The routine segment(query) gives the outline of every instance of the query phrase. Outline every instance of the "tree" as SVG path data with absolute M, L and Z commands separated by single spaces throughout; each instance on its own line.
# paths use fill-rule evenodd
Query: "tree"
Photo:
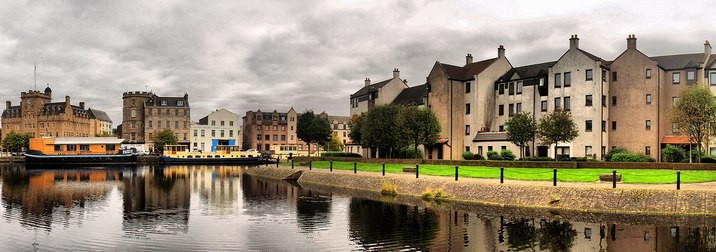
M 323 145 L 329 141 L 332 135 L 332 131 L 330 126 L 330 122 L 325 118 L 315 115 L 312 110 L 308 110 L 301 114 L 298 118 L 297 127 L 296 131 L 297 137 L 308 144 L 308 151 L 310 157 L 311 149 L 311 144 L 316 143 L 319 145 Z
M 696 142 L 698 150 L 698 163 L 701 159 L 701 150 L 704 139 L 716 133 L 711 130 L 716 121 L 716 99 L 713 95 L 708 86 L 698 85 L 693 85 L 682 90 L 678 96 L 678 100 L 669 114 L 670 121 L 677 124 L 681 132 L 685 133 L 689 138 L 690 142 Z
M 343 151 L 344 147 L 344 145 L 340 139 L 334 131 L 331 138 L 323 147 L 324 149 L 328 151 Z
M 2 146 L 6 149 L 12 151 L 19 151 L 23 149 L 29 149 L 29 139 L 33 138 L 31 134 L 27 133 L 17 133 L 14 131 L 10 131 L 5 137 L 2 141 Z
M 548 114 L 540 119 L 537 129 L 537 134 L 542 141 L 546 143 L 555 143 L 554 156 L 557 161 L 557 144 L 560 142 L 569 142 L 578 136 L 578 130 L 569 112 L 559 110 Z
M 392 153 L 392 149 L 407 146 L 407 142 L 401 134 L 398 119 L 401 109 L 401 107 L 397 105 L 384 105 L 380 106 L 377 106 L 367 112 L 363 120 L 361 130 L 361 145 L 364 147 L 374 148 L 374 150 L 389 150 L 389 153 Z
M 401 111 L 398 118 L 398 123 L 400 126 L 400 132 L 414 147 L 415 153 L 418 153 L 418 145 L 427 145 L 434 144 L 438 139 L 441 128 L 437 118 L 433 112 L 426 108 L 421 108 L 414 106 L 406 106 L 401 108 Z
M 534 119 L 530 114 L 525 112 L 521 112 L 516 114 L 509 119 L 506 123 L 507 127 L 506 133 L 509 140 L 514 144 L 520 147 L 520 158 L 523 158 L 523 152 L 525 145 L 529 142 L 533 141 L 536 134 L 536 123 Z
M 174 145 L 178 144 L 178 142 L 175 133 L 170 129 L 164 129 L 157 132 L 154 138 L 155 146 L 155 150 L 163 151 L 165 145 Z
M 363 123 L 365 117 L 362 113 L 359 115 L 353 115 L 349 123 L 350 129 L 349 136 L 351 140 L 355 143 L 361 143 L 362 136 L 361 132 Z

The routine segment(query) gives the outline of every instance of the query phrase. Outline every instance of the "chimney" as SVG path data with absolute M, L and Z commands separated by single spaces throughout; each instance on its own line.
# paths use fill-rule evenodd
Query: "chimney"
M 70 96 L 65 96 L 65 102 L 67 106 L 70 106 Z
M 498 48 L 498 58 L 504 58 L 505 56 L 505 50 L 503 45 L 500 45 Z
M 393 77 L 394 79 L 397 78 L 399 79 L 399 72 L 398 68 L 395 68 L 393 72 Z
M 571 36 L 570 41 L 570 50 L 575 50 L 579 48 L 579 39 L 576 34 L 575 34 Z
M 84 102 L 80 102 L 79 105 L 81 109 L 84 109 L 85 105 L 85 103 Z
M 365 85 L 366 87 L 370 85 L 371 83 L 371 82 L 370 78 L 366 78 L 365 81 Z
M 632 49 L 636 50 L 636 38 L 634 34 L 632 34 L 628 36 L 627 41 L 627 49 Z
M 468 65 L 472 63 L 473 63 L 473 57 L 469 52 L 466 57 L 466 65 Z
M 710 57 L 708 56 L 711 55 L 711 50 L 712 48 L 708 40 L 706 40 L 704 44 L 704 53 L 706 57 Z
M 11 106 L 11 101 L 6 101 L 6 109 L 9 109 Z

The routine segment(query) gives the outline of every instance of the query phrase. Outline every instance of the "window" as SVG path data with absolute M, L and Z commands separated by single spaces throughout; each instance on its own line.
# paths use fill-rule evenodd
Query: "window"
M 517 103 L 516 106 L 516 113 L 521 113 L 522 111 L 522 105 L 521 103 Z
M 672 73 L 672 83 L 675 84 L 679 84 L 680 82 L 680 73 L 678 72 L 674 72 L 676 73 Z
M 675 106 L 679 99 L 678 97 L 672 97 L 672 106 Z
M 516 92 L 518 94 L 522 94 L 523 83 L 522 81 L 518 81 L 517 83 L 517 87 Z
M 540 78 L 539 81 L 539 85 L 540 87 L 544 86 L 545 81 L 544 78 Z
M 571 101 L 570 97 L 564 97 L 564 107 L 565 111 L 570 111 L 571 109 L 570 101 Z
M 279 135 L 275 134 L 273 136 L 273 141 L 278 141 L 278 136 Z
M 541 110 L 542 112 L 546 112 L 547 111 L 547 107 L 548 107 L 547 101 L 541 101 Z
M 651 120 L 646 120 L 645 122 L 645 126 L 646 130 L 651 130 Z
M 602 132 L 606 132 L 606 126 L 607 128 L 606 123 L 606 121 L 603 120 L 601 124 L 601 128 Z
M 131 112 L 131 117 L 136 117 L 136 110 L 132 109 Z
M 680 131 L 680 129 L 677 123 L 672 123 L 672 133 L 674 134 L 678 134 Z
M 89 151 L 89 145 L 80 145 L 80 151 Z
M 592 156 L 593 154 L 592 146 L 585 146 L 585 156 Z
M 606 70 L 602 70 L 601 72 L 602 76 L 602 81 L 605 82 L 607 81 L 607 72 Z
M 216 124 L 214 120 L 212 120 L 211 123 L 212 126 L 215 126 Z
M 470 114 L 470 103 L 466 103 L 465 106 L 465 114 Z
M 195 129 L 193 132 L 193 136 L 196 137 L 198 136 L 198 130 Z
M 555 83 L 554 87 L 556 88 L 560 88 L 561 86 L 561 75 L 562 74 L 558 73 L 556 74 L 555 75 Z
M 612 96 L 611 103 L 612 106 L 616 106 L 617 104 L 617 98 L 616 96 Z
M 613 131 L 617 129 L 617 122 L 616 121 L 612 121 L 612 129 Z
M 229 130 L 229 137 L 233 137 L 233 130 Z
M 277 131 L 278 130 L 278 126 L 274 125 L 273 127 L 273 131 Z
M 612 81 L 617 81 L 617 72 L 612 72 Z
M 187 133 L 183 133 L 183 140 L 187 140 Z
M 711 72 L 713 73 L 710 73 L 709 81 L 710 85 L 716 85 L 716 72 Z
M 162 106 L 166 106 L 167 105 L 167 101 L 166 100 L 162 100 L 161 103 Z
M 157 128 L 162 128 L 162 121 L 158 121 L 157 124 Z
M 564 87 L 568 87 L 571 86 L 571 73 L 569 72 L 565 72 L 564 75 Z
M 498 90 L 500 95 L 504 94 L 504 83 L 500 83 L 498 86 Z
M 499 105 L 498 108 L 498 115 L 504 115 L 504 105 Z
M 220 130 L 220 137 L 223 137 L 221 138 L 225 137 L 225 130 Z
M 483 149 L 483 147 L 482 146 L 478 146 L 478 154 L 482 155 Z
M 286 141 L 286 135 L 281 135 L 281 141 Z
M 690 70 L 688 71 L 687 72 L 687 81 L 691 81 L 695 80 L 695 72 L 694 70 Z
M 585 227 L 584 232 L 585 239 L 587 239 L 591 240 L 592 231 L 591 228 L 586 228 Z M 591 147 L 590 145 L 589 147 Z
M 77 149 L 76 145 L 67 145 L 67 151 L 75 151 L 77 150 L 76 147 Z M 134 134 L 136 133 L 132 133 L 133 134 L 132 136 L 133 141 L 135 136 Z
M 465 93 L 470 93 L 471 91 L 471 86 L 470 82 L 466 82 L 465 85 Z
M 175 121 L 175 129 L 179 129 L 179 125 L 178 121 Z
M 592 132 L 592 120 L 586 120 L 585 123 L 585 131 L 588 132 Z
M 465 125 L 465 135 L 470 135 L 470 125 Z
M 205 131 L 203 128 L 201 131 L 201 137 L 205 137 Z
M 264 140 L 268 141 L 269 139 L 270 141 L 270 135 L 269 134 L 265 134 L 264 136 Z
M 132 129 L 136 129 L 136 122 L 134 121 L 131 122 L 131 127 Z
M 561 110 L 561 99 L 562 98 L 558 97 L 553 100 L 555 100 L 554 109 L 555 111 L 560 110 Z
M 514 82 L 509 82 L 508 87 L 509 91 L 509 95 L 514 95 L 515 88 L 514 86 Z
M 148 126 L 150 129 L 153 128 L 153 123 L 150 119 L 148 122 Z
M 465 146 L 465 150 L 466 152 L 470 152 L 470 146 Z
M 602 106 L 605 107 L 607 106 L 607 100 L 605 95 L 602 95 Z
M 514 114 L 514 104 L 509 104 L 509 116 L 513 116 Z
M 586 79 L 584 80 L 588 81 L 593 80 L 593 73 L 592 69 L 588 69 L 585 71 L 585 75 Z
M 285 127 L 283 124 L 281 127 L 281 131 L 285 131 Z M 345 127 L 344 128 L 345 130 Z
M 183 106 L 184 104 L 184 102 L 180 100 L 178 101 L 177 102 L 177 106 Z
M 652 69 L 648 68 L 645 73 L 646 79 L 651 79 L 651 70 Z
M 234 121 L 229 121 L 229 126 L 234 126 Z
M 651 150 L 650 146 L 645 146 L 645 155 L 650 156 L 651 152 Z
M 211 137 L 215 137 L 216 135 L 216 130 L 211 130 Z
M 492 146 L 488 146 L 488 152 L 493 150 L 493 147 Z
M 651 94 L 646 94 L 646 104 L 651 104 L 652 100 Z
M 220 126 L 225 126 L 225 121 L 220 121 Z
M 585 100 L 585 106 L 590 107 L 592 106 L 593 102 L 592 95 L 586 95 Z

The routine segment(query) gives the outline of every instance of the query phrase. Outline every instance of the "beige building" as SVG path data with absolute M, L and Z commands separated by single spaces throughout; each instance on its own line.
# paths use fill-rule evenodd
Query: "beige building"
M 190 109 L 187 93 L 182 97 L 161 97 L 149 92 L 144 92 L 135 91 L 123 93 L 123 122 L 121 128 L 121 135 L 127 144 L 142 144 L 149 150 L 153 150 L 154 144 L 154 135 L 160 130 L 169 129 L 174 132 L 179 144 L 190 146 Z
M 358 115 L 367 112 L 371 107 L 389 104 L 402 92 L 402 90 L 408 87 L 406 81 L 400 79 L 399 71 L 396 67 L 393 72 L 393 78 L 372 84 L 370 78 L 365 79 L 364 87 L 354 93 L 350 97 L 350 102 L 351 106 L 350 111 L 350 115 Z

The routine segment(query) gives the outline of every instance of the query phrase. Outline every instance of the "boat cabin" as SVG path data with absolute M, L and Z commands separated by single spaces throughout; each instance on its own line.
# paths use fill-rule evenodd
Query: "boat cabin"
M 32 138 L 29 142 L 29 152 L 46 155 L 97 155 L 118 154 L 121 150 L 120 145 L 123 140 L 115 137 L 59 137 L 57 138 L 43 137 L 41 138 Z
M 176 158 L 246 158 L 261 157 L 260 153 L 256 152 L 248 151 L 241 151 L 241 146 L 231 145 L 217 145 L 215 151 L 211 152 L 191 151 L 188 146 L 184 145 L 165 145 L 163 155 L 167 157 Z

